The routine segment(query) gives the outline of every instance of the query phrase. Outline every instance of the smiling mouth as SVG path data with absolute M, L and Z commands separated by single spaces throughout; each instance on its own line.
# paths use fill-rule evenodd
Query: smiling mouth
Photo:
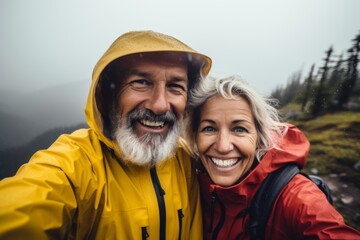
M 156 129 L 160 129 L 164 127 L 166 123 L 165 121 L 152 121 L 144 119 L 140 119 L 138 122 L 142 125 L 146 127 Z
M 211 162 L 216 166 L 220 168 L 226 168 L 231 167 L 237 164 L 240 160 L 240 158 L 236 158 L 222 159 L 210 157 Z

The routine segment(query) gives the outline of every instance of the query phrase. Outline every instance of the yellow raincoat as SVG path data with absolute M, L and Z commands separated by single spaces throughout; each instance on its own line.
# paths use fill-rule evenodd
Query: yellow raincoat
M 104 68 L 115 59 L 130 54 L 139 52 L 170 51 L 188 52 L 192 57 L 205 62 L 202 69 L 205 74 L 209 71 L 211 63 L 209 58 L 198 53 L 174 38 L 153 32 L 132 32 L 122 35 L 113 43 L 94 68 L 92 84 L 85 110 L 89 129 L 80 129 L 69 135 L 61 135 L 49 149 L 36 152 L 27 165 L 22 166 L 14 177 L 4 179 L 0 183 L 0 239 L 146 239 L 160 239 L 162 233 L 167 239 L 202 239 L 201 213 L 197 183 L 191 162 L 184 144 L 180 140 L 176 155 L 155 168 L 151 175 L 150 168 L 122 164 L 121 151 L 114 142 L 105 137 L 103 133 L 103 123 L 95 99 L 95 92 L 99 77 Z M 164 194 L 165 209 L 160 209 L 153 183 L 155 177 L 159 181 Z M 160 228 L 165 229 L 161 234 Z

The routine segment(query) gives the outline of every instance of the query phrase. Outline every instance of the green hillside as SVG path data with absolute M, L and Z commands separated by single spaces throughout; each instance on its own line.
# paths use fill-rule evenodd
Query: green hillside
M 314 173 L 314 171 L 320 176 L 333 181 L 339 186 L 339 190 L 333 193 L 335 200 L 334 206 L 342 213 L 348 224 L 360 230 L 360 165 L 360 129 L 360 112 L 337 112 L 333 114 L 327 114 L 314 119 L 306 120 L 287 120 L 300 128 L 308 138 L 311 144 L 310 152 L 308 162 L 304 171 L 308 173 Z M 349 192 L 348 198 L 353 198 L 352 204 L 346 203 L 345 196 L 345 191 Z M 299 119 L 300 115 L 291 114 Z M 288 112 L 284 108 L 281 112 Z M 297 109 L 292 106 L 291 109 Z

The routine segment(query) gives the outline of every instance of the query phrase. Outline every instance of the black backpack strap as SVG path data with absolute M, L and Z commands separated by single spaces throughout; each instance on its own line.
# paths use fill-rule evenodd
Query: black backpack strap
M 263 182 L 261 186 L 257 192 L 252 202 L 250 209 L 250 221 L 249 228 L 251 239 L 264 239 L 266 223 L 273 206 L 273 204 L 278 195 L 283 188 L 296 174 L 300 172 L 299 167 L 295 164 L 289 164 L 271 173 Z
M 329 187 L 326 183 L 321 177 L 314 175 L 308 175 L 304 173 L 300 173 L 305 176 L 317 185 L 317 186 L 325 195 L 327 199 L 330 204 L 333 204 L 333 200 L 331 191 Z

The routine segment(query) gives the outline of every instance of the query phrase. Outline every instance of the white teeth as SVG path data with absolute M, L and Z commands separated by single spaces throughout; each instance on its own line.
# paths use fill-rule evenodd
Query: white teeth
M 144 119 L 140 120 L 141 123 L 146 126 L 153 127 L 160 127 L 160 128 L 164 126 L 165 122 L 155 122 L 147 120 L 142 120 Z
M 226 159 L 210 158 L 213 163 L 218 167 L 222 167 L 222 168 L 234 166 L 238 161 L 239 160 L 238 158 Z

